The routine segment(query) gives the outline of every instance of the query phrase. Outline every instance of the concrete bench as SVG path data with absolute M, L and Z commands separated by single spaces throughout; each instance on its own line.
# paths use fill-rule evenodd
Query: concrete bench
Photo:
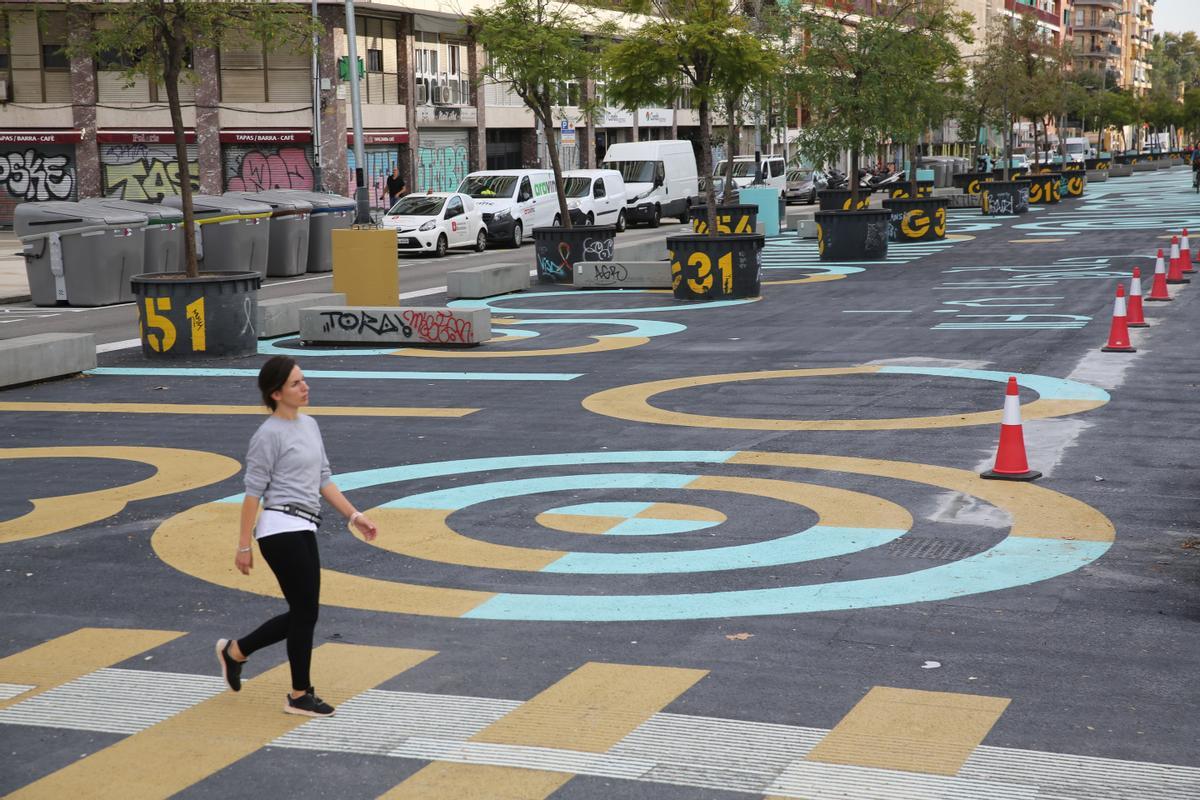
M 1133 172 L 1133 166 L 1126 164 L 1117 164 L 1113 163 L 1108 170 L 1109 178 L 1131 177 Z
M 1160 168 L 1158 162 L 1148 161 L 1143 161 L 1130 165 L 1133 172 L 1151 172 L 1156 171 Z
M 299 338 L 306 343 L 368 345 L 419 344 L 454 346 L 476 346 L 491 338 L 491 316 L 488 308 L 396 307 L 327 306 L 301 309 L 299 313 L 300 325 Z
M 640 288 L 667 289 L 672 287 L 671 267 L 668 261 L 580 262 L 574 265 L 573 285 L 577 288 Z
M 614 261 L 621 263 L 637 261 L 651 261 L 666 260 L 668 256 L 665 241 L 661 240 L 623 245 L 616 245 L 614 253 Z
M 501 263 L 454 270 L 447 273 L 447 297 L 451 299 L 462 298 L 474 299 L 490 297 L 527 289 L 530 284 L 530 265 L 526 263 Z
M 0 387 L 19 385 L 64 376 L 72 375 L 97 366 L 95 339 L 92 334 L 78 333 L 44 333 L 10 339 L 0 340 Z
M 1086 173 L 1088 183 L 1095 182 L 1103 182 L 1107 181 L 1109 177 L 1108 170 L 1088 170 Z
M 812 218 L 798 218 L 795 223 L 798 238 L 803 239 L 818 239 L 816 220 Z
M 961 193 L 948 195 L 950 201 L 949 208 L 959 209 L 960 208 L 981 208 L 982 204 L 982 194 L 970 195 Z
M 258 300 L 255 327 L 258 339 L 269 339 L 300 331 L 299 313 L 301 309 L 319 306 L 344 306 L 346 301 L 345 293 L 305 293 L 292 296 Z

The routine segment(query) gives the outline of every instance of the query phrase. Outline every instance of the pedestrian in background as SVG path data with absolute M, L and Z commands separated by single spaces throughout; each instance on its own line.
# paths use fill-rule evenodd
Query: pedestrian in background
M 405 193 L 406 189 L 406 183 L 401 175 L 397 165 L 393 165 L 391 173 L 386 180 L 386 188 L 389 200 L 388 206 L 389 210 Z
M 286 640 L 292 688 L 285 700 L 285 713 L 318 717 L 331 716 L 335 709 L 317 696 L 310 678 L 311 652 L 319 607 L 320 565 L 316 534 L 320 521 L 320 496 L 330 503 L 368 541 L 375 539 L 377 527 L 350 503 L 334 483 L 317 422 L 299 410 L 309 404 L 309 390 L 301 370 L 290 356 L 274 356 L 263 365 L 257 379 L 263 402 L 272 412 L 251 438 L 246 461 L 245 489 L 235 567 L 247 576 L 253 566 L 252 532 L 264 559 L 276 577 L 289 610 L 265 622 L 247 636 L 233 640 L 219 639 L 215 648 L 225 682 L 234 692 L 241 690 L 241 671 L 247 658 L 261 648 Z

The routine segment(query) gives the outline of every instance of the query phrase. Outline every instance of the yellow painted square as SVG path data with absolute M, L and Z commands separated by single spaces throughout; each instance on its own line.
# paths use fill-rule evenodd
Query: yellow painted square
M 976 747 L 981 743 L 1011 701 L 1004 698 L 881 687 L 874 687 L 808 754 L 807 759 L 820 762 L 954 776 Z

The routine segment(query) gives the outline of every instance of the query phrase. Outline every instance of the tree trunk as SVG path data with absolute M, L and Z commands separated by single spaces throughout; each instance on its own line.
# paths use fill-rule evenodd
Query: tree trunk
M 195 218 L 192 200 L 191 178 L 178 87 L 185 44 L 176 25 L 172 25 L 172 32 L 166 40 L 167 61 L 164 72 L 164 79 L 175 142 L 180 184 L 180 195 L 183 217 L 186 273 L 189 278 L 198 277 L 198 266 L 196 254 L 196 233 Z M 176 7 L 175 14 L 180 13 Z
M 731 202 L 730 198 L 735 194 L 733 177 L 734 163 L 734 157 L 736 150 L 737 131 L 736 120 L 736 100 L 726 100 L 726 154 L 723 193 L 723 203 Z
M 857 210 L 859 193 L 859 170 L 860 152 L 858 146 L 854 146 L 851 151 L 851 160 L 849 173 L 849 187 L 851 195 L 850 210 Z
M 1003 178 L 1005 182 L 1009 181 L 1011 177 L 1012 141 L 1012 118 L 1008 111 L 1007 104 L 1005 104 L 1003 111 L 1005 129 L 1004 134 L 1005 139 L 1004 144 L 1004 161 Z
M 712 132 L 711 127 L 711 114 L 707 98 L 700 100 L 698 111 L 699 121 L 700 169 L 701 173 L 709 177 L 706 182 L 705 201 L 707 216 L 708 235 L 714 238 L 717 234 L 715 188 L 713 179 L 713 169 L 711 147 Z M 727 155 L 727 161 L 731 161 L 731 156 Z
M 905 145 L 911 147 L 910 164 L 910 185 L 909 196 L 913 199 L 917 199 L 919 195 L 919 191 L 918 168 L 919 164 L 918 153 L 918 144 Z
M 555 182 L 556 191 L 560 212 L 560 226 L 567 228 L 573 228 L 563 186 L 561 159 L 555 139 L 555 131 L 552 124 L 553 120 L 551 105 L 548 96 L 541 99 L 541 109 L 538 115 L 541 119 Z

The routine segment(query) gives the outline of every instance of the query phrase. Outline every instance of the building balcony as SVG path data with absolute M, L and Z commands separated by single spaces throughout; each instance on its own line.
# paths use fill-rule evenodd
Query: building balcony
M 1091 31 L 1105 33 L 1118 33 L 1121 29 L 1121 25 L 1117 20 L 1111 19 L 1094 19 L 1090 20 L 1086 20 L 1082 23 L 1073 25 L 1073 30 L 1079 32 L 1084 32 Z
M 1108 9 L 1118 11 L 1123 9 L 1123 0 L 1075 0 L 1074 6 L 1076 10 L 1089 7 L 1095 7 Z

